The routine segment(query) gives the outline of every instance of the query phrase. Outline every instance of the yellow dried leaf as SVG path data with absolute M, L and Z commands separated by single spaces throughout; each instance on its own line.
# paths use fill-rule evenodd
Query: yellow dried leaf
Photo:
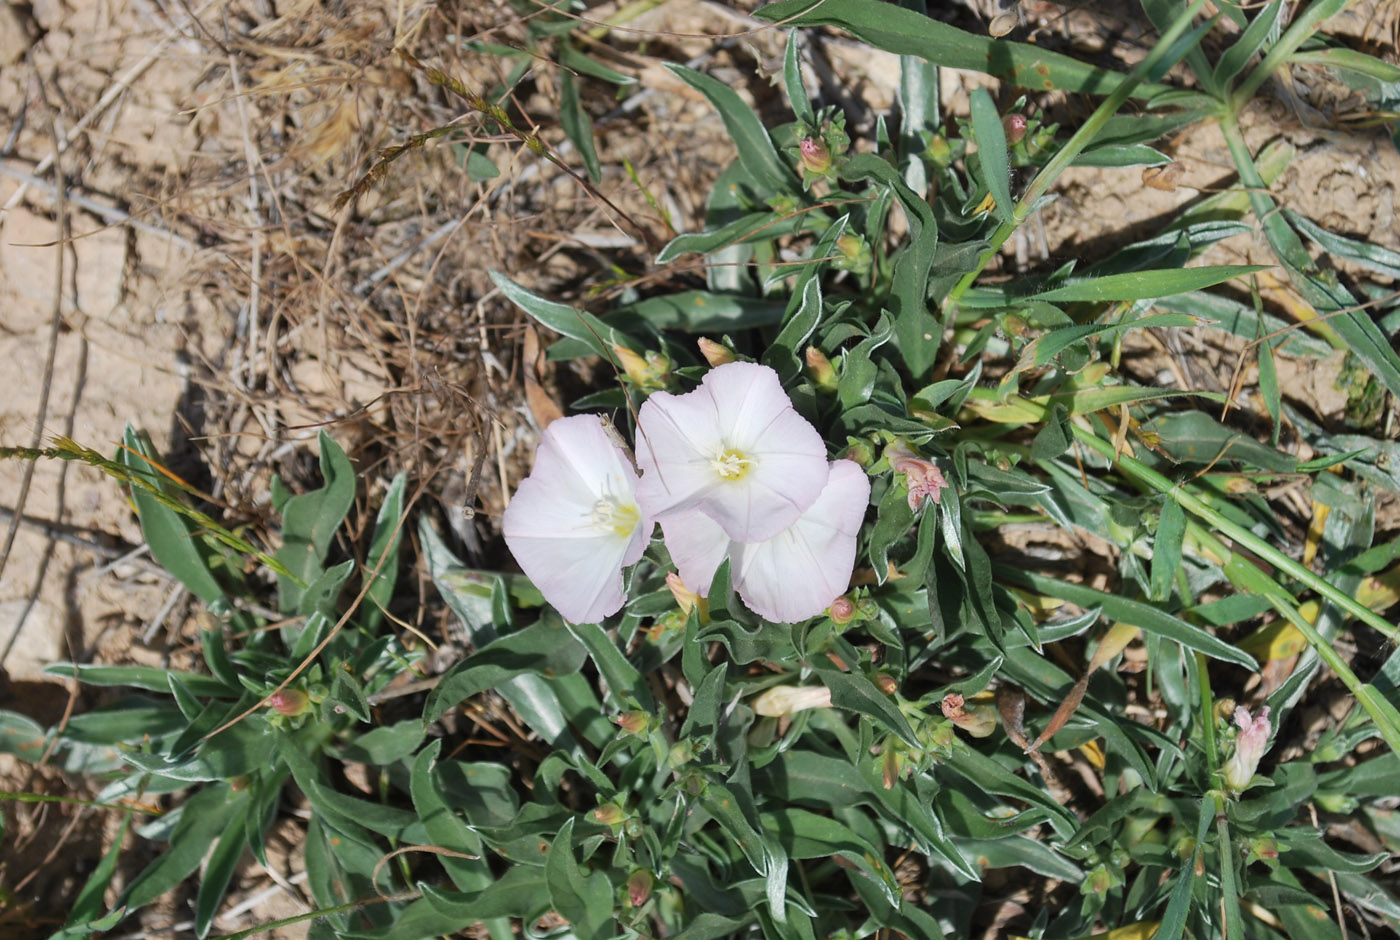
M 1400 564 L 1380 574 L 1364 578 L 1358 588 L 1356 599 L 1369 609 L 1379 612 L 1385 610 L 1400 601 Z

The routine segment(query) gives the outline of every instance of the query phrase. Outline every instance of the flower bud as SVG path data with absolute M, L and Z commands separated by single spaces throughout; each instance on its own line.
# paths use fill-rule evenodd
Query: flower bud
M 682 613 L 687 617 L 697 604 L 703 601 L 696 592 L 692 591 L 685 585 L 678 572 L 669 572 L 666 576 L 665 582 Z
M 717 367 L 735 361 L 736 357 L 731 349 L 721 344 L 704 337 L 697 339 L 697 344 L 702 355 L 711 367 Z
M 995 709 L 989 705 L 979 705 L 967 706 L 963 696 L 957 693 L 950 693 L 943 698 L 941 706 L 944 716 L 972 736 L 978 738 L 987 737 L 995 730 L 997 723 Z
M 603 825 L 614 826 L 620 825 L 624 820 L 626 815 L 623 809 L 615 803 L 605 803 L 594 810 L 592 814 L 595 821 Z
M 949 141 L 940 134 L 932 136 L 925 151 L 925 157 L 938 167 L 945 168 L 950 165 L 953 159 L 953 152 Z
M 854 438 L 847 438 L 847 448 L 843 457 L 856 463 L 864 469 L 868 469 L 876 460 L 874 448 L 869 440 Z
M 780 685 L 769 689 L 759 695 L 750 704 L 756 714 L 767 717 L 784 717 L 805 709 L 831 706 L 830 690 L 823 686 L 807 686 L 803 687 Z
M 667 764 L 672 769 L 679 769 L 693 760 L 695 751 L 695 747 L 692 741 L 685 739 L 672 744 L 667 754 Z
M 817 387 L 827 391 L 834 391 L 838 383 L 837 375 L 834 367 L 829 358 L 814 346 L 809 346 L 805 351 L 806 373 L 808 377 Z
M 625 374 L 638 387 L 647 391 L 665 390 L 670 375 L 671 361 L 663 354 L 647 350 L 643 356 L 621 345 L 614 345 L 613 352 Z
M 1005 116 L 1002 123 L 1005 136 L 1008 144 L 1013 145 L 1018 143 L 1024 138 L 1027 127 L 1027 121 L 1024 115 L 1017 113 L 1012 113 Z
M 856 604 L 848 597 L 843 595 L 836 598 L 829 607 L 827 613 L 834 623 L 841 626 L 847 625 L 855 620 L 857 612 Z
M 613 719 L 624 733 L 632 735 L 642 735 L 647 733 L 650 728 L 650 716 L 645 712 L 638 710 L 632 710 L 617 715 Z
M 802 139 L 799 145 L 799 164 L 805 179 L 812 177 L 824 177 L 831 171 L 833 163 L 830 150 L 825 142 L 819 138 L 808 136 Z
M 869 271 L 872 261 L 872 253 L 869 245 L 861 235 L 846 233 L 838 238 L 835 245 L 838 254 L 834 262 L 835 267 L 853 272 L 858 275 L 863 275 Z
M 897 781 L 900 774 L 904 768 L 905 758 L 903 753 L 887 746 L 882 753 L 881 767 L 882 771 L 882 784 L 885 789 L 892 789 Z
M 913 450 L 903 441 L 897 440 L 886 448 L 884 455 L 895 473 L 903 476 L 908 490 L 908 506 L 915 511 L 926 497 L 937 505 L 947 483 L 937 465 L 916 456 Z
M 1266 751 L 1272 729 L 1268 719 L 1270 709 L 1266 705 L 1253 719 L 1245 708 L 1241 706 L 1236 708 L 1234 715 L 1235 722 L 1239 729 L 1235 742 L 1235 748 L 1223 767 L 1222 771 L 1226 784 L 1238 794 L 1249 788 L 1261 758 Z
M 1271 868 L 1277 867 L 1280 850 L 1276 839 L 1264 836 L 1248 839 L 1246 843 L 1249 850 L 1246 864 L 1250 864 L 1256 861 L 1262 861 Z
M 267 704 L 281 715 L 289 717 L 296 717 L 306 713 L 310 703 L 310 698 L 305 691 L 290 688 L 281 690 L 268 697 Z
M 639 868 L 630 874 L 627 881 L 627 899 L 630 906 L 634 908 L 640 907 L 648 901 L 651 895 L 654 883 L 654 877 L 651 872 Z

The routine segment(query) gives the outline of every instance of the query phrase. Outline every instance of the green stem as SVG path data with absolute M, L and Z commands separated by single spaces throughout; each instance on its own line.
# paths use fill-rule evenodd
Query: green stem
M 1115 453 L 1112 444 L 1081 428 L 1073 427 L 1076 438 L 1127 473 L 1175 500 L 1183 507 L 1243 548 L 1277 568 L 1392 640 L 1400 641 L 1400 631 L 1350 596 L 1254 534 L 1221 514 L 1183 487 L 1175 485 L 1163 475 L 1131 457 Z
M 1150 72 L 1156 68 L 1178 40 L 1190 27 L 1193 20 L 1205 4 L 1206 0 L 1195 0 L 1161 37 L 1153 49 L 1109 95 L 1037 175 L 1012 212 L 1010 219 L 1001 223 L 990 238 L 988 249 L 981 254 L 973 270 L 965 274 L 949 294 L 944 303 L 945 317 L 954 315 L 963 296 L 1013 233 L 1030 215 L 1040 199 L 1055 181 L 1091 142 L 1128 99 Z
M 1237 883 L 1235 859 L 1230 837 L 1228 821 L 1225 811 L 1225 797 L 1217 791 L 1216 796 L 1217 849 L 1220 865 L 1222 904 L 1226 940 L 1243 940 L 1243 930 L 1242 917 L 1239 903 L 1240 887 Z

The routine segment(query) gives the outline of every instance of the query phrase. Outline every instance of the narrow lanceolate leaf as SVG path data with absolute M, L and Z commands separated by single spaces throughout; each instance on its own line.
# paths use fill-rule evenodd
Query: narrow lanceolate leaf
M 1082 607 L 1100 607 L 1106 617 L 1139 627 L 1146 633 L 1160 635 L 1215 659 L 1236 664 L 1254 672 L 1258 668 L 1252 656 L 1200 628 L 1145 603 L 1098 591 L 1083 585 L 1063 581 L 1019 569 L 998 568 L 997 573 L 1001 579 L 1030 588 L 1047 597 L 1059 598 Z
M 1009 169 L 1005 131 L 990 95 L 985 88 L 976 88 L 971 95 L 971 110 L 972 128 L 984 180 L 994 201 L 993 211 L 1002 222 L 1010 222 L 1012 205 L 1009 186 Z
M 1067 302 L 1098 302 L 1131 301 L 1159 298 L 1201 289 L 1262 270 L 1265 266 L 1251 265 L 1228 265 L 1178 269 L 1147 270 L 1102 276 L 1036 294 L 1031 299 L 1062 303 Z
M 937 65 L 986 73 L 1018 86 L 1044 91 L 1053 88 L 1082 93 L 1108 95 L 1125 78 L 1122 74 L 1089 65 L 1074 58 L 1027 44 L 991 38 L 968 32 L 881 0 L 785 0 L 762 7 L 755 15 L 771 22 L 782 22 L 788 26 L 835 26 L 846 30 L 871 45 L 898 55 L 917 56 Z M 1143 85 L 1135 89 L 1134 97 L 1149 98 L 1168 90 L 1164 85 Z
M 718 112 L 736 146 L 740 162 L 751 178 L 765 190 L 775 192 L 797 192 L 797 182 L 795 174 L 779 155 L 762 123 L 750 107 L 727 85 L 705 74 L 678 64 L 667 64 L 667 69 L 704 96 Z

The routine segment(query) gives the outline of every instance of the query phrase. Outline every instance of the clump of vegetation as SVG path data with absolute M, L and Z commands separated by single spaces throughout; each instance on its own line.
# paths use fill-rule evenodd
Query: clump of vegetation
M 1366 280 L 1346 286 L 1304 244 L 1381 278 L 1400 277 L 1400 256 L 1277 207 L 1241 134 L 1237 116 L 1268 78 L 1293 62 L 1324 63 L 1391 108 L 1400 69 L 1331 42 L 1321 29 L 1342 2 L 1315 2 L 1285 24 L 1282 0 L 1249 10 L 1145 2 L 1160 36 L 1130 73 L 1117 73 L 1034 46 L 965 33 L 914 10 L 871 0 L 782 0 L 757 15 L 791 30 L 782 78 L 793 121 L 770 128 L 726 83 L 679 64 L 670 71 L 711 105 L 732 138 L 736 157 L 712 188 L 705 228 L 657 241 L 656 266 L 701 257 L 706 280 L 666 294 L 635 289 L 596 313 L 541 297 L 509 272 L 492 273 L 499 291 L 557 338 L 548 359 L 611 364 L 620 380 L 591 390 L 554 423 L 503 533 L 525 574 L 466 567 L 398 479 L 376 492 L 378 515 L 353 555 L 332 551 L 362 482 L 330 434 L 319 438 L 322 487 L 298 495 L 273 484 L 281 547 L 262 549 L 203 513 L 135 433 L 113 462 L 75 445 L 13 455 L 88 460 L 125 480 L 154 558 L 203 602 L 203 672 L 63 664 L 50 671 L 132 693 L 53 729 L 5 712 L 0 746 L 31 759 L 50 749 L 66 769 L 104 778 L 97 801 L 165 851 L 107 898 L 122 839 L 96 870 L 56 938 L 103 932 L 198 871 L 194 933 L 207 936 L 244 851 L 265 862 L 266 834 L 293 799 L 304 799 L 311 937 L 410 940 L 448 935 L 713 938 L 944 937 L 984 930 L 989 874 L 1006 868 L 1032 887 L 1002 928 L 1027 937 L 1314 938 L 1400 925 L 1388 862 L 1400 838 L 1392 811 L 1400 741 L 1400 658 L 1389 618 L 1400 539 L 1375 537 L 1376 501 L 1400 489 L 1400 451 L 1372 425 L 1400 390 L 1400 364 L 1386 331 L 1400 303 Z M 1163 136 L 1208 120 L 1220 124 L 1240 181 L 1094 264 L 987 274 L 1069 166 L 1169 168 Z M 1143 384 L 1121 367 L 1122 351 L 1147 331 L 1217 331 L 1240 338 L 1256 372 L 1267 443 L 1237 429 L 1238 402 L 1221 394 Z M 902 57 L 899 111 L 854 141 L 839 110 L 808 97 L 797 37 L 825 25 Z M 1354 434 L 1334 436 L 1289 406 L 1274 361 L 1348 349 Z M 940 66 L 979 70 L 1014 86 L 1096 95 L 1098 107 L 1074 128 L 1050 124 L 1029 102 L 973 90 L 965 119 L 944 119 L 937 94 Z M 471 651 L 446 665 L 392 620 L 407 603 L 397 578 L 407 534 Z M 1257 231 L 1316 320 L 1289 323 L 1262 304 L 1254 266 L 1197 263 L 1213 243 Z M 569 172 L 595 193 L 598 157 L 574 82 L 605 68 L 569 44 L 560 122 L 584 167 Z M 562 165 L 564 158 L 500 104 L 457 86 L 483 125 Z M 518 735 L 490 754 L 454 718 L 496 694 Z M 1300 710 L 1327 680 L 1345 688 L 1349 706 L 1304 748 L 1294 741 Z M 343 199 L 391 184 L 388 166 L 452 130 L 434 129 L 389 150 Z M 1304 489 L 1315 514 L 1300 536 L 1270 492 L 1280 480 Z M 1095 569 L 1062 547 L 1088 537 L 1101 547 Z M 1341 651 L 1367 645 L 1385 652 L 1364 669 Z M 1363 838 L 1328 825 L 1345 815 Z

